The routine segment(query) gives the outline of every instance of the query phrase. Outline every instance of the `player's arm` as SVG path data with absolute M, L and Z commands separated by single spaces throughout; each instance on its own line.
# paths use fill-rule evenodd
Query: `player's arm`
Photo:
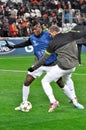
M 32 72 L 41 66 L 44 65 L 45 62 L 50 55 L 54 52 L 55 52 L 56 48 L 56 45 L 57 45 L 57 48 L 61 47 L 60 46 L 60 44 L 57 44 L 56 43 L 57 39 L 58 38 L 54 38 L 48 45 L 47 50 L 46 49 L 45 53 L 41 59 L 32 67 L 27 70 L 31 72 Z
M 12 45 L 10 45 L 7 40 L 5 40 L 6 44 L 5 46 L 6 46 L 11 49 L 18 48 L 23 48 L 23 47 L 31 45 L 31 43 L 30 38 L 26 41 L 18 44 Z
M 73 33 L 73 37 L 75 40 L 79 39 L 83 37 L 86 37 L 86 25 L 78 25 L 72 30 L 71 30 Z
M 40 67 L 40 66 L 44 65 L 44 64 L 47 59 L 51 54 L 52 53 L 50 53 L 46 50 L 44 55 L 33 67 L 29 68 L 28 67 L 28 71 L 32 72 L 33 71 Z

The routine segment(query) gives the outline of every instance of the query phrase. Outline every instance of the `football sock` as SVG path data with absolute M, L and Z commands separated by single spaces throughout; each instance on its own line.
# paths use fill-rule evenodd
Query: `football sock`
M 74 105 L 77 105 L 78 101 L 77 103 L 77 98 L 72 94 L 68 86 L 66 84 L 63 89 L 64 93 L 71 99 Z
M 30 92 L 30 86 L 24 86 L 23 84 L 22 94 L 23 98 L 23 102 L 28 100 L 28 96 Z
M 72 100 L 74 105 L 76 105 L 78 103 L 76 98 L 73 98 Z
M 66 85 L 65 84 L 64 88 L 62 88 L 64 92 L 68 97 L 69 98 L 72 100 L 74 96 L 72 94 L 68 86 Z
M 67 81 L 66 79 L 66 84 L 69 88 L 73 96 L 76 97 L 75 91 L 74 84 L 71 78 L 70 77 Z

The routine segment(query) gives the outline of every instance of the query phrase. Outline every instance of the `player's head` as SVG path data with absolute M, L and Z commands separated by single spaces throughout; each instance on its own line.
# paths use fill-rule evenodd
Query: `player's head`
M 49 26 L 49 30 L 48 30 L 51 36 L 53 37 L 61 32 L 60 31 L 60 30 L 58 26 L 54 25 L 53 24 L 50 28 Z
M 35 35 L 38 36 L 42 33 L 42 27 L 40 23 L 36 21 L 33 21 L 32 26 L 32 30 Z

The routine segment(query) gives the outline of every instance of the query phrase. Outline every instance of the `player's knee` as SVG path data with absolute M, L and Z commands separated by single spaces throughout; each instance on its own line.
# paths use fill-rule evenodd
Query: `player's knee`
M 26 79 L 24 83 L 25 86 L 29 86 L 33 81 L 35 78 L 30 75 L 28 75 L 27 74 Z
M 57 81 L 56 82 L 60 88 L 63 88 L 64 86 L 64 81 L 63 83 L 62 78 L 61 78 Z

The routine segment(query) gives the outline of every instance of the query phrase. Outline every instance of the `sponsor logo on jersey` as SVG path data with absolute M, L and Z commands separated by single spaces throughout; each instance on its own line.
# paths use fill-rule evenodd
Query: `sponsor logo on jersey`
M 0 41 L 0 54 L 7 54 L 12 52 L 16 49 L 10 49 L 4 45 L 6 45 L 6 42 L 4 41 Z M 9 41 L 7 42 L 11 45 L 12 45 L 15 44 Z
M 34 43 L 33 46 L 36 46 L 40 43 L 37 43 L 34 39 L 33 42 Z
M 27 46 L 26 48 L 25 46 L 25 50 L 28 54 L 29 53 L 33 52 L 33 46 Z

